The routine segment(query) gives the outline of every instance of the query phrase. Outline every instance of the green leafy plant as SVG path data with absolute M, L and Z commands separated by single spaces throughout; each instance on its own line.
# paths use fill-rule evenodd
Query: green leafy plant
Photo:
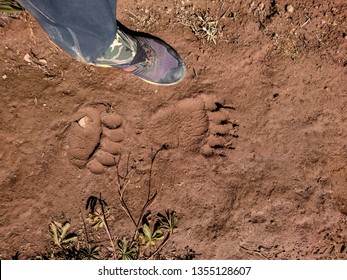
M 159 223 L 160 227 L 166 230 L 167 230 L 171 235 L 176 227 L 177 229 L 178 219 L 175 211 L 170 210 L 166 210 L 164 215 L 160 213 L 157 214 L 158 218 L 158 220 L 157 222 Z
M 86 248 L 81 248 L 79 251 L 79 253 L 81 257 L 81 259 L 86 260 L 98 260 L 99 258 L 100 247 L 98 246 L 93 246 L 90 244 L 88 244 Z
M 55 249 L 54 247 L 51 252 L 48 256 L 42 256 L 38 258 L 45 259 L 65 259 L 69 260 L 73 259 L 78 260 L 94 260 L 99 259 L 100 246 L 93 246 L 88 243 L 86 247 L 81 247 L 76 233 L 70 231 L 71 227 L 69 222 L 60 223 L 55 221 L 52 221 L 49 226 L 49 228 Z
M 100 208 L 98 207 L 94 212 L 90 212 L 88 215 L 87 220 L 91 223 L 92 227 L 96 229 L 99 228 L 103 228 L 105 225 L 105 221 L 104 216 Z
M 120 260 L 133 260 L 137 258 L 138 254 L 138 247 L 136 246 L 129 246 L 129 243 L 127 239 L 125 238 L 121 239 L 120 238 L 117 242 L 118 249 L 117 252 L 117 258 Z
M 164 238 L 163 235 L 162 231 L 159 229 L 155 229 L 152 231 L 149 226 L 150 225 L 144 224 L 139 232 L 139 237 L 142 245 L 146 247 L 148 247 L 155 246 L 157 241 L 159 241 L 163 239 Z
M 0 0 L 0 12 L 11 13 L 23 12 L 23 8 L 15 1 L 6 1 Z
M 62 249 L 65 249 L 78 240 L 77 235 L 74 233 L 69 232 L 70 230 L 70 224 L 69 222 L 59 223 L 54 221 L 50 223 L 49 227 L 51 235 L 53 239 L 55 245 Z

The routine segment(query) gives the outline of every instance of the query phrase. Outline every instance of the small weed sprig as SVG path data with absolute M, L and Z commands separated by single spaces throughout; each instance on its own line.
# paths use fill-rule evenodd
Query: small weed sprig
M 119 161 L 117 165 L 117 172 L 120 202 L 123 209 L 134 225 L 135 228 L 133 236 L 130 242 L 125 242 L 124 238 L 122 242 L 118 242 L 118 245 L 121 244 L 123 248 L 119 248 L 118 252 L 122 252 L 125 244 L 126 246 L 133 255 L 137 255 L 137 259 L 152 259 L 162 250 L 173 233 L 175 228 L 177 228 L 177 217 L 174 211 L 167 210 L 164 215 L 160 213 L 155 216 L 153 227 L 150 222 L 151 211 L 148 210 L 150 206 L 155 200 L 157 195 L 156 191 L 152 192 L 152 177 L 153 165 L 156 158 L 160 151 L 166 149 L 165 144 L 153 154 L 149 171 L 149 177 L 147 189 L 147 198 L 140 212 L 138 219 L 135 220 L 134 216 L 129 209 L 130 209 L 125 199 L 126 189 L 129 184 L 132 173 L 129 168 L 129 164 L 130 154 L 128 157 L 125 172 L 123 176 L 119 173 Z
M 108 225 L 107 218 L 109 215 L 109 210 L 106 210 L 107 205 L 106 201 L 101 198 L 101 193 L 98 199 L 96 196 L 90 196 L 87 201 L 86 208 L 86 210 L 90 209 L 87 220 L 89 220 L 92 225 L 93 228 L 105 228 L 108 237 L 111 245 L 114 257 L 115 257 L 115 246 L 111 235 L 109 226 Z
M 54 259 L 77 260 L 94 260 L 99 259 L 99 254 L 100 246 L 92 246 L 89 242 L 86 247 L 81 247 L 77 236 L 74 232 L 70 232 L 70 228 L 71 226 L 69 222 L 59 223 L 54 221 L 50 223 L 49 228 L 54 245 L 52 251 L 49 256 L 44 256 L 41 258 L 48 259 Z
M 198 9 L 192 6 L 188 6 L 185 10 L 179 10 L 176 17 L 177 22 L 186 26 L 190 28 L 193 33 L 196 37 L 205 39 L 208 43 L 212 43 L 217 44 L 217 38 L 221 35 L 222 29 L 219 24 L 219 18 L 216 16 L 212 16 L 209 10 L 204 10 Z

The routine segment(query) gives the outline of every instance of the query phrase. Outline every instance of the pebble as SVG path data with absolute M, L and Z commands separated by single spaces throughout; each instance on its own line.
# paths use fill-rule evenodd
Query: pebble
M 294 11 L 294 7 L 293 6 L 289 4 L 290 5 L 286 5 L 285 8 L 286 12 L 291 13 L 295 12 Z
M 25 61 L 29 63 L 32 63 L 32 60 L 29 54 L 25 54 L 24 59 L 23 57 L 24 61 Z

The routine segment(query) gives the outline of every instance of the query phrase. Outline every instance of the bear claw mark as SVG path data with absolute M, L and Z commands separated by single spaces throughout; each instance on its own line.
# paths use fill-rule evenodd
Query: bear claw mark
M 124 141 L 123 118 L 117 114 L 105 112 L 100 113 L 100 111 L 94 108 L 86 108 L 80 110 L 75 116 L 68 133 L 67 140 L 68 147 L 67 150 L 67 157 L 72 164 L 80 168 L 87 167 L 93 174 L 100 174 L 105 172 L 107 167 L 116 166 L 116 156 L 120 155 L 123 149 L 122 142 Z

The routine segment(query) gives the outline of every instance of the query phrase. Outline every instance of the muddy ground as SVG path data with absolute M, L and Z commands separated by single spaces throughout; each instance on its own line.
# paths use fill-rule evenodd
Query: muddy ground
M 163 144 L 167 149 L 158 152 L 152 167 L 152 192 L 157 191 L 157 198 L 151 207 L 153 213 L 167 209 L 176 210 L 179 220 L 178 229 L 166 247 L 166 257 L 185 255 L 186 246 L 194 250 L 196 259 L 347 259 L 347 4 L 343 0 L 327 1 L 188 1 L 128 1 L 120 0 L 118 6 L 118 19 L 129 28 L 150 33 L 163 39 L 177 49 L 187 63 L 187 76 L 180 84 L 170 87 L 159 87 L 147 84 L 134 76 L 115 69 L 100 68 L 75 61 L 49 41 L 45 33 L 32 17 L 25 13 L 11 16 L 0 14 L 0 198 L 2 213 L 0 220 L 0 259 L 10 259 L 18 250 L 22 259 L 32 259 L 50 250 L 51 242 L 48 226 L 51 221 L 70 221 L 72 228 L 84 238 L 85 203 L 90 195 L 101 195 L 113 209 L 109 223 L 114 239 L 133 233 L 132 224 L 120 207 L 117 184 L 116 159 L 121 175 L 128 157 L 132 174 L 128 187 L 127 199 L 135 216 L 146 199 L 151 157 Z M 96 232 L 87 225 L 87 233 L 107 251 L 107 236 L 102 230 Z M 94 154 L 85 160 L 75 149 Z M 209 36 L 201 27 L 210 27 Z M 116 156 L 109 158 L 106 153 L 110 151 Z

